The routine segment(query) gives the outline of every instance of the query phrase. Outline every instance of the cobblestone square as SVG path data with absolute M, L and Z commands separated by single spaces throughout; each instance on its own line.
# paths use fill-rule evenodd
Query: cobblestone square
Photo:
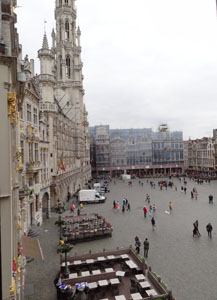
M 193 300 L 212 300 L 216 298 L 216 294 L 215 287 L 217 279 L 216 264 L 217 234 L 217 197 L 216 182 L 206 183 L 199 185 L 192 181 L 188 180 L 186 196 L 181 190 L 181 184 L 178 179 L 173 178 L 174 184 L 178 187 L 176 192 L 174 188 L 161 191 L 157 184 L 158 179 L 154 179 L 157 188 L 152 189 L 146 179 L 142 179 L 143 186 L 139 185 L 138 179 L 132 180 L 133 184 L 132 187 L 128 187 L 127 181 L 123 182 L 116 180 L 116 185 L 112 182 L 110 185 L 111 192 L 106 194 L 107 198 L 105 204 L 84 205 L 83 213 L 88 213 L 95 212 L 100 214 L 110 221 L 113 227 L 113 237 L 94 241 L 86 243 L 77 244 L 71 254 L 78 253 L 84 253 L 91 249 L 93 251 L 101 251 L 103 248 L 108 249 L 125 246 L 134 245 L 134 239 L 137 234 L 143 242 L 147 236 L 150 243 L 149 255 L 147 261 L 153 271 L 160 275 L 162 279 L 168 286 L 178 300 L 190 299 Z M 45 262 L 34 261 L 29 264 L 27 268 L 27 282 L 34 282 L 35 288 L 35 296 L 27 296 L 26 300 L 39 299 L 54 300 L 56 296 L 53 281 L 55 275 L 59 268 L 59 256 L 56 252 L 56 247 L 58 239 L 58 228 L 53 225 L 56 217 L 54 213 L 53 218 L 45 222 L 39 238 L 44 252 Z M 151 221 L 149 214 L 145 220 L 142 209 L 145 204 L 145 196 L 148 192 L 151 197 L 151 204 L 156 204 L 156 230 L 152 232 Z M 131 211 L 115 211 L 112 209 L 113 205 L 113 200 L 119 201 L 121 206 L 124 197 L 127 198 L 131 205 Z M 193 222 L 198 218 L 201 238 L 192 238 Z M 206 230 L 206 226 L 210 221 L 213 226 L 213 239 L 208 238 Z M 191 199 L 190 192 L 194 186 L 198 192 L 198 200 Z M 208 197 L 211 192 L 214 197 L 214 205 L 208 203 Z M 165 213 L 165 211 L 169 211 L 169 203 L 171 200 L 173 204 L 173 210 L 171 214 Z M 141 247 L 141 255 L 143 255 L 143 247 Z M 44 232 L 45 228 L 49 232 Z M 66 214 L 71 213 L 67 210 Z

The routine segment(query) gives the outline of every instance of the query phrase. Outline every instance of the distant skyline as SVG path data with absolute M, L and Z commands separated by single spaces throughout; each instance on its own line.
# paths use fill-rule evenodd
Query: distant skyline
M 90 126 L 110 124 L 110 128 L 152 128 L 156 131 L 160 123 L 167 123 L 172 131 L 183 131 L 185 139 L 192 138 L 200 138 L 204 136 L 212 136 L 212 130 L 217 127 L 217 33 L 216 0 L 133 0 L 77 0 L 77 23 L 80 27 L 82 32 L 81 39 L 85 95 L 84 99 L 89 114 L 88 117 Z M 53 27 L 55 28 L 54 12 L 55 0 L 49 0 L 18 0 L 16 12 L 19 16 L 17 24 L 20 42 L 23 46 L 23 57 L 27 54 L 36 61 L 36 72 L 39 73 L 39 64 L 37 58 L 37 51 L 41 48 L 44 31 L 44 20 L 46 20 L 46 32 L 51 46 L 50 34 Z

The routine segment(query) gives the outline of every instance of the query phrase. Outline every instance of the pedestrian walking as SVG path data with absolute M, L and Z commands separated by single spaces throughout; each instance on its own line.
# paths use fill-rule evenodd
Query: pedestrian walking
M 130 211 L 130 203 L 128 201 L 127 207 L 127 211 Z
M 148 257 L 149 245 L 149 243 L 148 238 L 146 238 L 143 244 L 144 246 L 144 257 Z
M 206 227 L 206 229 L 208 233 L 208 237 L 212 238 L 212 228 L 213 230 L 211 223 L 208 223 Z
M 69 191 L 67 194 L 67 202 L 69 202 L 71 195 Z
M 173 208 L 172 202 L 169 202 L 169 206 L 170 212 L 174 209 Z
M 213 204 L 213 195 L 210 194 L 208 198 L 209 198 L 209 204 Z
M 71 212 L 74 213 L 74 207 L 73 202 L 70 207 Z
M 122 211 L 124 214 L 125 210 L 125 205 L 122 205 Z
M 152 213 L 152 209 L 153 211 L 152 205 L 149 206 L 149 210 L 150 216 Z
M 144 201 L 148 201 L 146 202 L 150 203 L 150 195 L 148 194 L 146 194 L 146 200 Z
M 138 236 L 136 236 L 135 239 L 135 245 L 137 254 L 141 253 L 140 252 L 141 242 Z
M 145 219 L 147 215 L 147 207 L 145 205 L 143 209 L 144 215 Z
M 193 224 L 194 229 L 193 230 L 193 238 L 195 235 L 199 237 L 201 235 L 199 231 L 199 224 L 197 219 Z
M 80 208 L 78 208 L 77 211 L 77 216 L 80 216 Z
M 120 205 L 118 200 L 116 204 L 117 206 L 117 210 L 121 209 L 120 208 Z
M 115 199 L 113 202 L 113 207 L 115 210 L 116 203 Z
M 156 224 L 155 219 L 156 218 L 152 217 L 151 221 L 152 227 L 153 232 L 155 229 Z
M 152 207 L 153 211 L 153 214 L 155 214 L 156 210 L 156 205 L 154 203 Z

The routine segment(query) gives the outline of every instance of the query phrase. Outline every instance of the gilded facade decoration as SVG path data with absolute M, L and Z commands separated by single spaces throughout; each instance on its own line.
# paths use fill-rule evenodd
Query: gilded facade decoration
M 17 116 L 16 99 L 16 93 L 12 92 L 9 92 L 8 95 L 8 115 L 10 116 L 10 120 L 11 124 L 16 124 L 17 122 Z

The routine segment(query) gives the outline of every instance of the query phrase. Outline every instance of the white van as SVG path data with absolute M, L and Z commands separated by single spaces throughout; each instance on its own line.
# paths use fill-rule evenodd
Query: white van
M 79 196 L 78 198 L 80 202 L 85 203 L 101 203 L 105 202 L 106 198 L 106 197 L 99 195 L 99 193 L 98 193 L 94 190 L 80 190 L 78 196 Z
M 123 180 L 125 179 L 130 180 L 131 179 L 131 175 L 127 174 L 122 174 L 121 176 Z

